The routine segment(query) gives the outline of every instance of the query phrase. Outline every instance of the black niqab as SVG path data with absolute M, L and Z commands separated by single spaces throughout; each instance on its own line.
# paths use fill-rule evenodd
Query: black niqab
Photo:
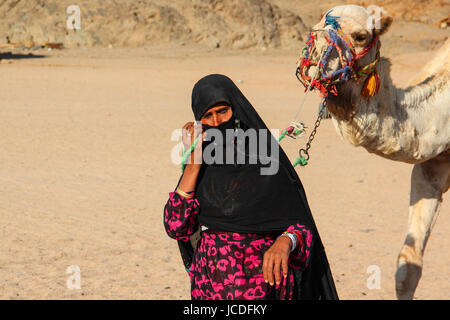
M 259 159 L 256 164 L 239 164 L 235 162 L 231 164 L 203 164 L 199 175 L 195 194 L 200 204 L 199 223 L 213 230 L 246 233 L 270 233 L 279 234 L 287 229 L 290 225 L 297 224 L 305 225 L 313 234 L 313 242 L 308 267 L 304 270 L 295 272 L 297 290 L 295 295 L 295 299 L 338 299 L 337 294 L 325 252 L 311 213 L 302 184 L 290 161 L 257 112 L 231 79 L 223 75 L 213 74 L 200 79 L 195 85 L 192 94 L 192 109 L 196 120 L 200 120 L 203 114 L 210 108 L 220 102 L 230 105 L 233 112 L 233 117 L 239 120 L 243 130 L 254 129 L 267 134 L 267 140 L 258 137 L 258 143 L 260 147 L 266 143 L 269 151 L 276 147 L 278 151 L 277 159 L 271 158 L 272 161 L 277 161 L 278 169 L 275 174 L 263 175 L 260 170 L 271 165 Z M 187 268 L 190 266 L 194 251 L 190 242 L 178 241 L 182 256 Z M 257 156 L 245 148 L 246 159 Z

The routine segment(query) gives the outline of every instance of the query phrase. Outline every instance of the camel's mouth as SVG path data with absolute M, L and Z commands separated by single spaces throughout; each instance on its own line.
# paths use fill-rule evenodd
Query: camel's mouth
M 338 34 L 334 29 L 329 28 L 311 32 L 298 64 L 297 73 L 297 77 L 306 89 L 318 89 L 324 97 L 330 94 L 337 95 L 337 89 L 339 84 L 350 80 L 353 72 L 353 62 L 354 50 L 350 43 L 342 32 Z
M 367 55 L 371 49 L 377 45 L 378 41 L 378 37 L 374 36 L 372 40 L 364 49 L 357 53 L 348 37 L 343 33 L 341 29 L 335 29 L 331 26 L 325 26 L 325 29 L 313 30 L 309 35 L 308 40 L 300 58 L 296 72 L 297 78 L 304 86 L 306 90 L 317 89 L 324 98 L 338 95 L 338 89 L 349 80 L 356 79 L 372 74 L 376 74 L 376 66 L 379 60 L 379 52 L 377 48 L 376 58 L 369 64 L 359 67 L 360 59 Z M 373 94 L 373 90 L 369 90 L 370 94 Z

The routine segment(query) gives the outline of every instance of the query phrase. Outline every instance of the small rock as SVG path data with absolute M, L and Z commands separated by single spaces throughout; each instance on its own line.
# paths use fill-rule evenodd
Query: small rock
M 238 80 L 238 83 L 241 84 L 245 81 L 242 80 Z

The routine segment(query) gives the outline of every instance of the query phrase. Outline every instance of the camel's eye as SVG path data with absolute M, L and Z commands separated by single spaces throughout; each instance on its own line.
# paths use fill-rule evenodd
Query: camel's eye
M 353 37 L 355 41 L 360 43 L 361 42 L 365 42 L 367 37 L 366 36 L 365 34 L 354 34 Z

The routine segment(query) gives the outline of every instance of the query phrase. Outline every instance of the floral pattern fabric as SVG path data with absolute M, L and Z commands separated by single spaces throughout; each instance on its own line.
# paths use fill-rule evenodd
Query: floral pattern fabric
M 249 234 L 213 231 L 209 230 L 202 231 L 200 240 L 198 241 L 193 260 L 188 272 L 191 282 L 191 299 L 207 300 L 211 299 L 230 300 L 289 300 L 293 298 L 295 282 L 293 269 L 300 270 L 306 268 L 311 247 L 312 234 L 304 225 L 297 224 L 289 227 L 286 231 L 296 233 L 298 244 L 294 251 L 290 253 L 288 265 L 288 273 L 285 278 L 281 271 L 281 282 L 272 286 L 264 281 L 262 267 L 264 254 L 276 240 L 278 234 Z M 172 191 L 164 210 L 164 225 L 169 236 L 177 240 L 187 241 L 196 232 L 199 227 L 197 216 L 200 210 L 200 205 L 196 199 L 187 199 Z

